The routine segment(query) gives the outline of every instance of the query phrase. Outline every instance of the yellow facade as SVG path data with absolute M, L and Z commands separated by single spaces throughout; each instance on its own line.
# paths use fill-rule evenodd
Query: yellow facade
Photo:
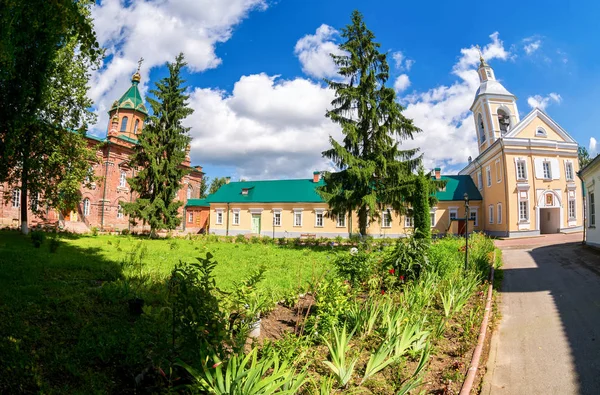
M 524 236 L 551 233 L 581 231 L 583 223 L 583 210 L 581 186 L 577 180 L 578 164 L 577 156 L 578 144 L 561 127 L 539 108 L 533 110 L 520 121 L 515 97 L 495 80 L 493 73 L 485 73 L 492 69 L 482 60 L 479 70 L 481 85 L 471 109 L 474 114 L 480 154 L 459 173 L 471 176 L 483 196 L 482 224 L 484 232 L 499 236 Z M 482 126 L 485 130 L 486 141 L 481 140 Z M 479 113 L 484 121 L 482 125 L 479 121 Z

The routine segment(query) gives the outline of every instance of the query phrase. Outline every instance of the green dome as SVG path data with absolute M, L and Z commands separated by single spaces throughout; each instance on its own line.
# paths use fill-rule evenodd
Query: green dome
M 139 79 L 140 77 L 136 78 L 137 72 L 132 79 L 132 84 L 130 88 L 126 91 L 120 99 L 115 101 L 111 107 L 109 113 L 114 110 L 121 109 L 125 109 L 134 110 L 147 115 L 147 110 L 144 103 L 143 99 L 138 89 Z

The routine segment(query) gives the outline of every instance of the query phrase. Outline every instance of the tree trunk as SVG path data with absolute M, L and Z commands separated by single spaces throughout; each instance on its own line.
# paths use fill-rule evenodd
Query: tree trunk
M 361 208 L 360 206 L 358 213 L 359 231 L 362 236 L 366 236 L 367 232 L 367 227 L 368 217 L 367 208 L 366 206 L 362 206 Z
M 20 197 L 21 223 L 21 232 L 26 235 L 29 233 L 28 222 L 28 198 L 29 164 L 29 157 L 30 153 L 31 141 L 30 133 L 26 133 L 23 150 L 23 160 L 21 176 L 21 184 L 20 189 L 21 193 Z

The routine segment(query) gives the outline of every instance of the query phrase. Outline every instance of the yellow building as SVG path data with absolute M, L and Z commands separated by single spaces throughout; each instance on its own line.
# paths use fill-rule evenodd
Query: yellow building
M 583 212 L 581 187 L 576 178 L 578 170 L 578 145 L 572 137 L 543 111 L 537 107 L 520 120 L 516 99 L 495 77 L 493 69 L 482 58 L 478 70 L 480 85 L 471 108 L 474 118 L 480 154 L 458 174 L 471 176 L 483 198 L 481 219 L 484 232 L 497 236 L 517 237 L 550 233 L 582 231 Z
M 214 193 L 197 205 L 193 201 L 188 204 L 187 211 L 200 210 L 208 204 L 210 233 L 224 235 L 252 234 L 275 237 L 347 237 L 352 233 L 358 233 L 358 218 L 356 214 L 335 216 L 329 215 L 327 205 L 317 192 L 317 187 L 324 185 L 319 172 L 315 172 L 312 179 L 230 182 Z M 438 203 L 430 211 L 432 231 L 439 234 L 454 233 L 464 233 L 465 225 L 465 212 L 464 193 L 468 194 L 470 201 L 470 209 L 468 231 L 482 231 L 482 224 L 480 217 L 482 211 L 481 196 L 471 178 L 463 175 L 441 176 L 440 170 L 436 168 L 435 177 L 446 181 L 446 186 L 437 192 Z M 413 219 L 408 216 L 398 216 L 383 209 L 380 220 L 369 225 L 368 234 L 374 237 L 402 237 L 413 232 Z

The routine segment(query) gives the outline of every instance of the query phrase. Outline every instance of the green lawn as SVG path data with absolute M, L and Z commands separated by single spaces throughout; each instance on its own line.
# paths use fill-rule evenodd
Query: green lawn
M 240 244 L 179 239 L 167 240 L 151 240 L 120 236 L 85 236 L 64 238 L 56 253 L 50 253 L 48 240 L 39 248 L 34 248 L 30 239 L 15 232 L 1 231 L 0 237 L 0 393 L 32 392 L 59 393 L 110 393 L 124 382 L 132 382 L 131 372 L 139 366 L 140 372 L 146 362 L 143 349 L 131 349 L 132 344 L 140 344 L 140 333 L 144 333 L 143 320 L 133 321 L 127 310 L 126 299 L 132 295 L 115 293 L 131 271 L 123 269 L 122 263 L 141 241 L 147 250 L 143 260 L 143 270 L 159 287 L 178 261 L 194 262 L 197 257 L 211 251 L 218 264 L 213 272 L 218 286 L 226 290 L 263 264 L 267 267 L 266 278 L 261 284 L 278 294 L 296 289 L 327 270 L 333 251 L 325 247 L 308 248 L 255 244 Z M 107 296 L 107 290 L 112 286 L 111 294 Z

